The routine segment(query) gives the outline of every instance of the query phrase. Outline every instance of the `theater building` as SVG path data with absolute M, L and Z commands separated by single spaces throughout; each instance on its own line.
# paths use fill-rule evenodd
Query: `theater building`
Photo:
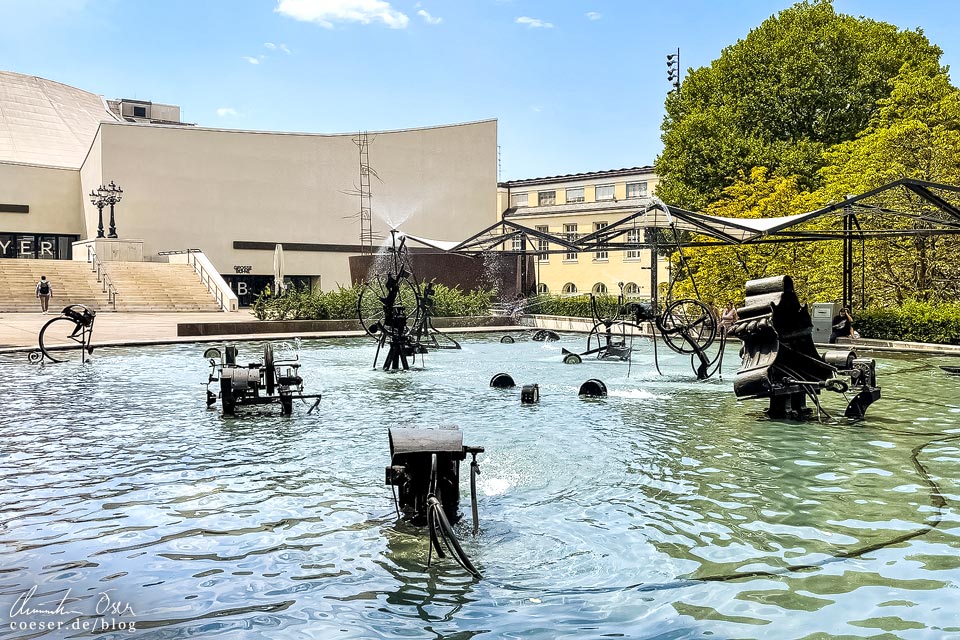
M 360 135 L 248 131 L 200 127 L 181 122 L 177 106 L 134 100 L 108 101 L 93 93 L 41 78 L 0 71 L 0 258 L 72 259 L 72 243 L 98 236 L 100 213 L 87 194 L 112 181 L 124 190 L 115 210 L 118 237 L 142 243 L 142 259 L 162 261 L 166 252 L 200 248 L 237 290 L 272 276 L 275 245 L 283 243 L 286 273 L 325 290 L 350 283 L 348 258 L 384 237 L 395 224 L 411 235 L 459 240 L 497 220 L 497 124 L 495 120 L 368 133 L 367 164 L 375 173 L 369 188 L 370 230 L 361 240 Z

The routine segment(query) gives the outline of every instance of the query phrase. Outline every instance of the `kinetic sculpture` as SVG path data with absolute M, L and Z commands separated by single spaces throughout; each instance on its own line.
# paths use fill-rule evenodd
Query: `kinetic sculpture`
M 407 359 L 415 360 L 417 354 L 426 354 L 428 346 L 435 349 L 460 349 L 460 344 L 456 340 L 439 332 L 433 325 L 432 320 L 434 309 L 434 288 L 432 283 L 427 283 L 422 289 L 413 275 L 406 244 L 406 238 L 396 230 L 391 230 L 392 242 L 389 250 L 392 254 L 392 270 L 383 277 L 378 276 L 364 283 L 359 296 L 357 306 L 358 319 L 368 335 L 378 341 L 374 362 L 375 369 L 381 349 L 387 346 L 387 355 L 383 365 L 384 370 L 409 369 L 411 362 Z M 412 310 L 412 318 L 407 310 Z
M 291 359 L 279 361 L 274 359 L 273 346 L 268 343 L 264 348 L 263 363 L 257 362 L 239 366 L 236 361 L 238 352 L 236 346 L 226 345 L 223 355 L 218 348 L 209 348 L 204 353 L 212 369 L 208 377 L 206 397 L 208 406 L 214 405 L 219 397 L 223 416 L 235 416 L 237 406 L 280 403 L 282 416 L 292 415 L 293 399 L 316 399 L 307 413 L 312 412 L 320 402 L 321 394 L 303 394 L 303 381 L 299 374 L 300 361 L 296 355 Z M 210 390 L 211 383 L 219 387 L 219 395 Z
M 40 348 L 29 353 L 28 358 L 31 363 L 40 363 L 47 359 L 54 363 L 64 362 L 50 354 L 51 349 L 64 350 L 79 349 L 81 354 L 81 362 L 85 362 L 87 355 L 92 354 L 94 348 L 91 344 L 92 334 L 96 312 L 86 306 L 77 304 L 68 306 L 61 311 L 61 315 L 50 320 L 40 329 L 38 340 Z
M 707 379 L 720 369 L 726 336 L 719 335 L 719 349 L 717 355 L 710 359 L 706 351 L 717 341 L 718 334 L 715 317 L 706 305 L 696 299 L 682 299 L 670 302 L 662 312 L 658 312 L 648 303 L 626 302 L 623 290 L 623 283 L 620 283 L 620 293 L 611 314 L 601 311 L 596 295 L 591 294 L 591 307 L 594 323 L 587 340 L 587 349 L 579 354 L 563 349 L 564 362 L 569 364 L 580 363 L 585 355 L 595 355 L 599 359 L 628 361 L 632 354 L 632 342 L 635 332 L 643 332 L 642 323 L 649 322 L 670 349 L 679 354 L 691 354 L 691 365 L 699 380 Z M 654 361 L 659 373 L 658 356 L 654 339 Z
M 801 306 L 790 275 L 747 281 L 745 305 L 738 310 L 739 319 L 728 332 L 743 341 L 741 352 L 742 362 L 734 382 L 734 390 L 737 398 L 769 398 L 768 415 L 773 418 L 803 418 L 811 413 L 804 402 L 809 396 L 821 412 L 818 395 L 822 389 L 845 394 L 851 388 L 859 392 L 846 406 L 845 417 L 862 418 L 870 405 L 880 398 L 880 388 L 876 386 L 875 360 L 866 358 L 858 358 L 852 350 L 827 351 L 822 357 L 816 350 L 812 337 L 812 322 L 806 305 Z M 844 376 L 848 382 L 836 376 Z
M 485 450 L 481 447 L 471 447 L 462 445 L 462 434 L 457 427 L 446 427 L 441 429 L 389 428 L 391 463 L 385 470 L 385 483 L 394 489 L 394 500 L 398 515 L 418 526 L 426 525 L 429 531 L 430 543 L 428 566 L 432 560 L 433 550 L 441 558 L 445 557 L 444 547 L 463 568 L 479 579 L 481 575 L 466 555 L 455 535 L 452 525 L 460 520 L 459 506 L 460 498 L 459 473 L 460 462 L 465 460 L 467 454 L 471 454 L 470 473 L 471 503 L 474 536 L 479 532 L 476 479 L 480 472 L 476 456 Z

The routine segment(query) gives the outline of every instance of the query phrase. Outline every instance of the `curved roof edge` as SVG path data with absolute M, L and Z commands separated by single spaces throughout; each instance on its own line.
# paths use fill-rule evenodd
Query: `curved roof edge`
M 163 129 L 180 129 L 192 131 L 209 131 L 231 133 L 292 136 L 333 137 L 353 136 L 363 132 L 372 135 L 423 131 L 476 125 L 490 123 L 497 123 L 497 118 L 489 118 L 481 120 L 398 129 L 378 130 L 364 130 L 347 132 L 331 133 L 297 132 L 262 130 L 237 129 L 217 127 L 208 127 L 192 125 L 145 123 L 118 121 L 103 121 L 101 125 L 117 125 L 127 127 L 141 127 Z

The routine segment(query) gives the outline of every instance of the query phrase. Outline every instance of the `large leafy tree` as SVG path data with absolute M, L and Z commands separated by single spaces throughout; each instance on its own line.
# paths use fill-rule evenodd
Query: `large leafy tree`
M 823 242 L 747 244 L 684 249 L 683 261 L 678 253 L 673 254 L 673 266 L 676 280 L 673 292 L 674 297 L 695 297 L 698 293 L 703 300 L 720 305 L 730 302 L 742 302 L 745 282 L 749 280 L 787 274 L 792 275 L 801 299 L 833 300 L 840 287 L 840 247 L 836 243 Z M 779 217 L 816 209 L 814 196 L 802 190 L 796 177 L 771 176 L 766 168 L 757 167 L 723 190 L 721 197 L 704 209 L 705 214 L 730 218 Z M 693 240 L 709 241 L 708 238 L 693 237 Z
M 840 200 L 846 194 L 862 193 L 900 178 L 912 178 L 947 184 L 960 184 L 960 91 L 951 85 L 944 69 L 929 64 L 906 69 L 893 81 L 890 96 L 879 101 L 879 107 L 865 131 L 857 139 L 837 144 L 824 155 L 826 166 L 820 171 L 825 182 L 820 199 Z M 908 299 L 927 301 L 955 301 L 960 295 L 960 242 L 955 235 L 931 234 L 870 241 L 864 244 L 871 285 L 868 293 L 872 304 L 901 303 Z M 870 226 L 925 231 L 943 228 L 930 220 L 940 217 L 951 219 L 911 192 L 898 189 L 886 192 L 871 202 L 881 208 L 865 215 Z M 912 220 L 883 215 L 881 209 L 890 209 L 916 216 Z M 958 198 L 943 194 L 956 205 Z
M 724 188 L 755 167 L 765 166 L 775 175 L 796 175 L 802 188 L 817 187 L 824 149 L 852 138 L 867 127 L 881 100 L 890 96 L 890 81 L 907 62 L 917 67 L 938 61 L 942 52 L 919 31 L 901 30 L 890 24 L 835 13 L 830 0 L 799 3 L 765 21 L 745 38 L 726 48 L 710 66 L 690 71 L 679 90 L 668 95 L 663 131 L 664 150 L 655 162 L 660 181 L 657 194 L 669 203 L 699 210 L 720 197 Z

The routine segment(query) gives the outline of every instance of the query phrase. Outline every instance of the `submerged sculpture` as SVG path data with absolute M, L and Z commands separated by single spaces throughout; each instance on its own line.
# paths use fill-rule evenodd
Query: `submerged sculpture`
M 38 340 L 39 348 L 28 354 L 28 360 L 32 363 L 41 363 L 46 359 L 56 363 L 65 361 L 52 356 L 51 350 L 64 351 L 75 349 L 79 349 L 81 356 L 81 361 L 85 363 L 87 355 L 92 354 L 94 348 L 91 343 L 96 312 L 83 305 L 77 304 L 65 307 L 61 312 L 60 316 L 53 318 L 44 324 L 39 333 Z
M 861 418 L 871 404 L 880 398 L 880 387 L 876 386 L 875 360 L 866 358 L 858 358 L 853 350 L 831 350 L 821 356 L 817 351 L 812 338 L 812 322 L 807 306 L 801 304 L 794 290 L 792 278 L 784 276 L 748 281 L 745 290 L 746 298 L 743 307 L 737 310 L 739 320 L 731 327 L 729 334 L 742 340 L 742 362 L 734 382 L 734 391 L 738 398 L 769 398 L 768 414 L 774 418 L 804 418 L 812 412 L 805 403 L 807 397 L 811 398 L 821 412 L 818 396 L 821 390 L 845 393 L 852 388 L 858 393 L 848 404 L 845 411 L 846 417 Z
M 374 362 L 375 369 L 381 349 L 387 347 L 387 353 L 383 366 L 384 370 L 409 369 L 416 356 L 427 353 L 428 347 L 435 349 L 460 349 L 460 344 L 456 340 L 439 332 L 433 325 L 432 319 L 434 311 L 434 288 L 432 283 L 427 283 L 422 288 L 413 275 L 408 253 L 405 236 L 393 229 L 390 251 L 392 255 L 392 269 L 384 276 L 377 276 L 364 283 L 358 298 L 357 309 L 358 319 L 368 335 L 378 341 Z
M 649 323 L 669 348 L 677 353 L 691 356 L 691 366 L 699 380 L 707 379 L 719 370 L 722 360 L 725 335 L 719 335 L 719 351 L 711 358 L 707 351 L 717 340 L 718 334 L 716 320 L 708 307 L 697 299 L 680 299 L 672 302 L 661 312 L 648 303 L 638 302 L 626 302 L 623 292 L 623 283 L 619 283 L 621 289 L 614 310 L 601 310 L 595 295 L 591 294 L 591 307 L 594 323 L 587 340 L 587 349 L 579 354 L 563 349 L 564 362 L 570 364 L 580 363 L 583 356 L 594 355 L 599 359 L 628 361 L 632 354 L 632 339 L 635 334 L 643 332 L 643 323 Z M 654 338 L 654 362 L 659 372 L 658 355 Z
M 257 405 L 280 403 L 282 416 L 292 415 L 293 399 L 316 399 L 307 413 L 312 412 L 320 402 L 321 394 L 304 394 L 303 381 L 299 374 L 299 356 L 284 360 L 275 360 L 272 344 L 267 343 L 264 348 L 263 362 L 255 362 L 244 365 L 237 364 L 237 347 L 230 345 L 225 347 L 223 354 L 216 348 L 209 348 L 204 353 L 212 369 L 208 377 L 206 397 L 208 406 L 214 405 L 219 397 L 223 416 L 234 416 L 238 406 Z M 219 394 L 210 390 L 211 383 L 217 385 Z
M 459 511 L 460 494 L 459 477 L 460 462 L 465 460 L 467 454 L 471 454 L 470 475 L 471 503 L 474 536 L 479 530 L 476 481 L 480 469 L 475 456 L 485 450 L 481 447 L 471 447 L 462 445 L 462 434 L 457 427 L 446 427 L 438 429 L 389 428 L 391 464 L 385 471 L 385 483 L 395 488 L 394 497 L 398 515 L 418 526 L 428 526 L 430 540 L 428 567 L 435 549 L 439 558 L 445 558 L 444 547 L 462 567 L 477 578 L 482 577 L 464 552 L 457 539 L 452 526 L 462 517 Z

